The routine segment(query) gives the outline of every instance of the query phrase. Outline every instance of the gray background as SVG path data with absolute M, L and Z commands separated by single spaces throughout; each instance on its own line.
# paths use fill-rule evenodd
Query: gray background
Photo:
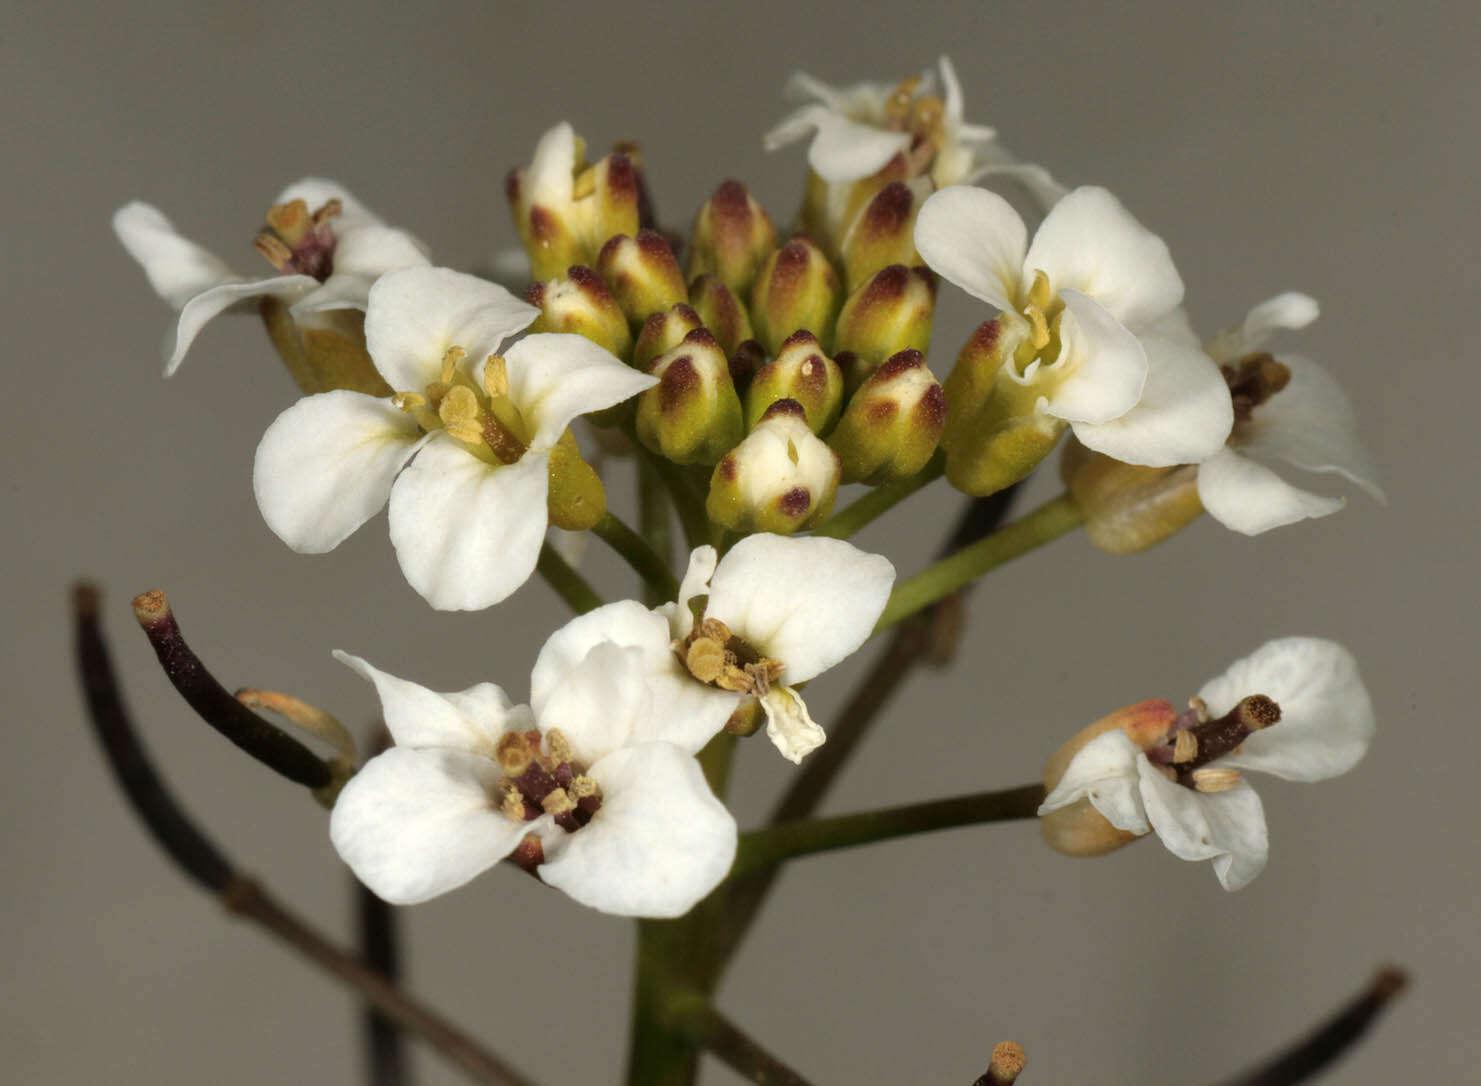
M 437 616 L 403 584 L 379 520 L 326 559 L 294 556 L 260 522 L 248 480 L 260 432 L 295 395 L 252 321 L 221 320 L 204 334 L 177 379 L 161 381 L 156 350 L 169 315 L 110 236 L 107 217 L 126 198 L 148 198 L 241 269 L 255 267 L 248 241 L 268 198 L 289 179 L 322 172 L 428 241 L 441 262 L 469 267 L 512 240 L 499 182 L 549 124 L 567 117 L 598 147 L 625 135 L 642 140 L 664 218 L 682 225 L 715 182 L 741 175 L 783 221 L 796 202 L 801 154 L 765 158 L 758 138 L 781 111 L 779 85 L 798 66 L 832 81 L 903 75 L 950 51 L 966 85 L 970 115 L 1070 183 L 1105 183 L 1173 247 L 1199 327 L 1216 329 L 1277 290 L 1299 288 L 1321 298 L 1324 316 L 1298 343 L 1337 373 L 1356 404 L 1392 499 L 1250 541 L 1203 522 L 1151 554 L 1113 560 L 1073 537 L 1005 569 L 982 588 L 956 671 L 920 677 L 838 786 L 829 809 L 840 811 L 1028 781 L 1065 734 L 1112 707 L 1151 695 L 1178 699 L 1267 637 L 1300 632 L 1340 638 L 1357 652 L 1380 714 L 1379 740 L 1355 773 L 1324 785 L 1263 784 L 1274 847 L 1268 872 L 1236 896 L 1150 842 L 1095 862 L 1049 854 L 1030 825 L 966 830 L 804 862 L 788 873 L 721 995 L 732 1016 L 821 1082 L 970 1082 L 1003 1037 L 1027 1046 L 1032 1084 L 1210 1082 L 1287 1041 L 1390 960 L 1413 970 L 1414 990 L 1332 1082 L 1461 1081 L 1476 1074 L 1478 806 L 1474 549 L 1478 327 L 1476 203 L 1479 11 L 1474 3 L 1269 5 L 1109 4 L 802 5 L 197 4 L 168 0 L 148 6 L 6 4 L 0 22 L 3 117 L 6 570 L 13 619 L 5 647 L 0 1044 L 8 1082 L 354 1082 L 353 1005 L 339 989 L 187 887 L 128 817 L 83 725 L 62 623 L 67 582 L 88 573 L 108 588 L 106 623 L 146 736 L 189 806 L 244 864 L 329 930 L 347 931 L 348 886 L 315 805 L 226 747 L 176 702 L 128 614 L 129 595 L 165 586 L 196 645 L 228 682 L 285 688 L 361 722 L 373 711 L 369 688 L 327 656 L 341 646 L 440 689 L 492 677 L 522 697 L 532 656 L 562 611 L 538 582 L 490 614 Z M 632 930 L 505 870 L 405 915 L 414 988 L 547 1083 L 615 1081 L 622 1062 Z M 939 486 L 861 540 L 916 570 L 958 500 Z M 761 742 L 739 763 L 738 817 L 758 818 L 790 770 Z M 864 653 L 808 691 L 824 722 L 869 657 Z M 937 371 L 974 320 L 973 306 L 947 290 Z M 626 583 L 605 554 L 590 569 L 613 591 Z M 425 1083 L 454 1080 L 422 1056 Z

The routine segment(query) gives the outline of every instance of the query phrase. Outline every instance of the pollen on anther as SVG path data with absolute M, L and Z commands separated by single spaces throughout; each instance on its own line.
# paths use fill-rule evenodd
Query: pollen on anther
M 516 777 L 523 773 L 533 759 L 533 755 L 523 736 L 515 732 L 509 732 L 500 737 L 496 747 L 496 761 L 507 776 Z
M 1196 737 L 1192 732 L 1185 730 L 1177 733 L 1174 744 L 1173 759 L 1174 763 L 1184 763 L 1192 760 L 1197 756 L 1199 745 Z
M 1240 716 L 1242 721 L 1253 730 L 1263 729 L 1279 722 L 1281 718 L 1280 706 L 1272 699 L 1265 695 L 1257 694 L 1246 697 L 1240 704 Z
M 1216 793 L 1226 791 L 1233 788 L 1241 782 L 1242 776 L 1239 770 L 1226 768 L 1206 767 L 1194 771 L 1192 775 L 1193 788 L 1202 793 Z
M 576 803 L 564 789 L 556 788 L 546 795 L 541 801 L 541 807 L 547 813 L 553 815 L 564 814 L 575 809 Z
M 558 728 L 551 728 L 544 735 L 546 748 L 552 760 L 557 764 L 570 763 L 574 756 L 572 748 L 567 738 Z

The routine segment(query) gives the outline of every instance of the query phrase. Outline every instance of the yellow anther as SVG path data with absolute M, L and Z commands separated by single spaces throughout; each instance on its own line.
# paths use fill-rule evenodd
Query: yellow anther
M 501 812 L 513 822 L 523 822 L 525 813 L 525 801 L 520 792 L 513 785 L 508 785 L 505 790 L 500 805 Z
M 600 788 L 596 781 L 586 776 L 576 776 L 571 782 L 567 789 L 569 793 L 578 799 L 600 796 Z
M 541 801 L 541 806 L 546 813 L 554 815 L 563 814 L 575 809 L 576 804 L 569 794 L 563 789 L 557 788 L 545 796 Z
M 686 667 L 695 678 L 704 683 L 710 683 L 716 681 L 724 671 L 726 652 L 722 643 L 706 637 L 700 637 L 691 642 L 685 654 L 684 661 Z
M 293 252 L 279 237 L 265 230 L 256 235 L 253 243 L 256 250 L 267 259 L 272 266 L 280 271 L 286 270 L 290 265 L 293 259 Z
M 475 431 L 481 435 L 481 426 L 476 425 L 480 412 L 480 406 L 476 394 L 469 388 L 460 385 L 449 389 L 438 405 L 438 414 L 445 425 L 451 428 L 460 423 L 475 423 Z
M 1192 732 L 1184 730 L 1177 733 L 1174 744 L 1173 759 L 1174 763 L 1184 763 L 1192 760 L 1197 756 L 1199 744 L 1196 737 Z
M 572 196 L 574 200 L 579 200 L 592 195 L 595 191 L 596 184 L 595 167 L 588 167 L 577 174 L 574 178 Z
M 945 108 L 940 98 L 933 96 L 922 96 L 914 101 L 911 111 L 910 127 L 913 132 L 930 137 L 935 142 L 942 142 Z
M 569 763 L 573 760 L 574 754 L 569 741 L 559 729 L 553 728 L 545 733 L 545 746 L 551 758 L 556 764 Z
M 427 402 L 426 397 L 413 391 L 397 392 L 391 399 L 392 405 L 400 410 L 410 412 L 418 408 L 426 406 Z
M 920 75 L 915 75 L 902 80 L 891 94 L 884 108 L 885 118 L 893 126 L 901 126 L 910 115 L 913 101 L 922 81 Z
M 268 226 L 290 246 L 297 244 L 307 233 L 312 224 L 306 202 L 301 198 L 286 203 L 275 205 L 269 209 L 265 217 Z
M 1026 302 L 1028 306 L 1036 307 L 1042 311 L 1047 311 L 1050 307 L 1053 296 L 1049 278 L 1043 270 L 1036 270 L 1034 279 L 1026 295 Z
M 1049 325 L 1044 312 L 1040 307 L 1031 303 L 1025 307 L 1024 314 L 1029 321 L 1031 326 L 1028 340 L 1036 353 L 1048 345 L 1051 339 Z
M 319 226 L 341 214 L 342 210 L 342 201 L 337 198 L 332 198 L 315 210 L 312 216 L 314 225 Z
M 508 396 L 509 386 L 506 361 L 502 356 L 495 354 L 489 356 L 485 364 L 483 379 L 485 391 L 492 400 Z
M 505 774 L 512 777 L 522 774 L 533 759 L 533 754 L 522 733 L 506 732 L 497 742 L 495 756 L 498 763 Z
M 1209 767 L 1195 770 L 1192 775 L 1193 786 L 1197 791 L 1205 793 L 1216 793 L 1231 789 L 1240 783 L 1242 777 L 1239 771 L 1235 769 Z
M 462 347 L 454 345 L 448 348 L 443 357 L 440 377 L 440 381 L 445 384 L 452 382 L 456 374 L 458 366 L 466 356 L 466 352 Z

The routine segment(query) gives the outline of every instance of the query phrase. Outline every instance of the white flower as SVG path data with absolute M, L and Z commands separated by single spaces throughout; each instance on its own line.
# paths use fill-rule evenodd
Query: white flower
M 915 244 L 924 262 L 946 279 L 1002 311 L 1018 344 L 1002 373 L 1034 411 L 1068 422 L 1083 445 L 1122 461 L 1153 467 L 1205 460 L 1222 446 L 1233 422 L 1228 392 L 1218 369 L 1193 340 L 1180 309 L 1184 287 L 1164 242 L 1136 221 L 1108 191 L 1093 187 L 1077 188 L 1052 208 L 1029 244 L 1025 223 L 1006 200 L 985 190 L 956 186 L 933 194 L 920 209 L 915 231 Z
M 368 352 L 395 395 L 387 400 L 343 389 L 306 397 L 282 413 L 266 432 L 255 455 L 254 488 L 263 516 L 276 534 L 300 553 L 330 551 L 389 501 L 390 534 L 402 569 L 412 586 L 438 609 L 481 609 L 506 598 L 532 574 L 546 529 L 549 454 L 576 416 L 621 402 L 654 383 L 581 335 L 530 334 L 499 357 L 501 343 L 539 314 L 501 287 L 447 268 L 410 268 L 386 275 L 371 288 L 365 328 Z
M 764 138 L 765 149 L 773 151 L 812 134 L 808 150 L 809 165 L 820 178 L 833 185 L 843 185 L 876 173 L 902 152 L 911 163 L 911 177 L 926 169 L 936 187 L 970 183 L 988 174 L 1007 174 L 1024 183 L 1043 207 L 1049 207 L 1066 191 L 1040 167 L 1021 163 L 999 143 L 995 129 L 965 122 L 962 89 L 950 60 L 944 56 L 939 61 L 943 98 L 934 97 L 932 76 L 928 71 L 898 84 L 864 82 L 837 89 L 799 71 L 788 80 L 787 95 L 807 102 L 781 120 Z
M 1375 728 L 1373 709 L 1351 654 L 1340 645 L 1323 639 L 1295 637 L 1271 641 L 1202 687 L 1192 709 L 1176 717 L 1165 734 L 1148 739 L 1143 749 L 1119 728 L 1101 733 L 1078 751 L 1038 811 L 1041 816 L 1086 800 L 1117 829 L 1140 835 L 1155 831 L 1171 852 L 1186 860 L 1210 859 L 1224 889 L 1237 890 L 1251 881 L 1265 866 L 1269 845 L 1261 800 L 1238 771 L 1249 769 L 1296 781 L 1316 781 L 1345 773 L 1362 758 Z
M 301 321 L 320 311 L 365 308 L 370 285 L 386 271 L 429 263 L 421 243 L 408 233 L 387 226 L 338 184 L 320 178 L 307 178 L 288 186 L 277 196 L 271 216 L 299 214 L 288 241 L 269 230 L 260 235 L 260 246 L 278 258 L 279 271 L 255 278 L 236 275 L 219 258 L 178 233 L 169 219 L 154 206 L 135 200 L 116 211 L 112 225 L 123 246 L 143 268 L 156 292 L 180 313 L 178 323 L 165 344 L 166 377 L 174 373 L 194 339 L 208 321 L 228 309 L 249 307 L 257 298 L 274 297 L 291 304 L 291 313 Z
M 1344 506 L 1344 499 L 1326 497 L 1292 486 L 1259 460 L 1276 459 L 1309 471 L 1338 473 L 1380 502 L 1384 500 L 1373 465 L 1357 437 L 1355 417 L 1349 402 L 1332 376 L 1312 361 L 1290 355 L 1271 356 L 1262 350 L 1276 330 L 1303 328 L 1317 317 L 1317 302 L 1305 295 L 1289 291 L 1252 308 L 1241 327 L 1225 332 L 1209 345 L 1209 354 L 1223 366 L 1234 395 L 1236 420 L 1228 444 L 1198 466 L 1197 491 L 1206 510 L 1227 527 L 1251 536 L 1304 519 L 1329 515 Z
M 574 619 L 548 639 L 531 673 L 534 702 L 560 688 L 593 645 L 607 640 L 639 652 L 638 664 L 654 695 L 653 726 L 686 750 L 698 751 L 749 699 L 758 697 L 768 720 L 767 735 L 794 764 L 826 739 L 793 687 L 816 676 L 856 651 L 868 638 L 889 597 L 895 570 L 884 557 L 868 554 L 843 541 L 820 537 L 794 538 L 759 533 L 739 541 L 719 563 L 714 547 L 695 548 L 676 602 L 651 611 L 635 601 L 614 602 Z M 697 624 L 691 603 L 703 597 L 703 614 Z
M 724 877 L 734 857 L 737 835 L 734 819 L 710 791 L 697 762 L 651 725 L 652 696 L 636 670 L 634 650 L 598 643 L 571 670 L 561 688 L 534 699 L 534 707 L 514 706 L 500 688 L 488 682 L 458 693 L 438 694 L 340 652 L 335 655 L 375 684 L 395 746 L 370 761 L 344 788 L 333 809 L 329 833 L 337 851 L 367 886 L 392 904 L 415 904 L 456 888 L 520 848 L 527 866 L 537 862 L 539 877 L 585 905 L 613 914 L 658 917 L 681 916 Z

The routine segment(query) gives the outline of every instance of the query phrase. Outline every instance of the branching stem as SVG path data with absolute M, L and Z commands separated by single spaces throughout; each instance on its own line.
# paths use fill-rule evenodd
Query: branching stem
M 678 583 L 669 567 L 644 538 L 609 510 L 591 530 L 624 559 L 658 598 L 664 601 L 676 599 L 678 594 Z

